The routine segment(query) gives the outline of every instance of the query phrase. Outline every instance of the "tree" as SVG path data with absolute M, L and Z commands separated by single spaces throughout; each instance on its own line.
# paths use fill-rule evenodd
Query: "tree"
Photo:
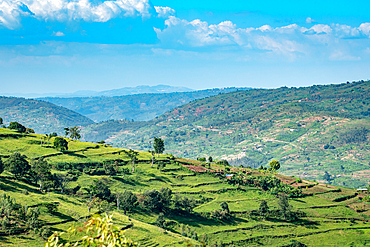
M 272 171 L 276 171 L 280 169 L 280 163 L 278 161 L 274 160 L 269 163 L 270 169 Z
M 228 204 L 226 202 L 222 202 L 220 205 L 222 209 L 222 211 L 226 212 L 228 215 L 230 211 L 229 210 Z
M 47 146 L 49 146 L 49 141 L 51 138 L 52 137 L 51 134 L 45 134 L 46 136 L 47 142 Z
M 120 197 L 119 200 L 125 215 L 127 211 L 131 211 L 133 209 L 137 202 L 137 196 L 130 191 L 126 190 L 125 190 Z
M 285 221 L 287 218 L 288 220 L 290 219 L 291 211 L 292 208 L 290 204 L 289 203 L 288 198 L 286 194 L 280 194 L 278 197 L 278 205 L 280 209 L 280 211 Z
M 107 161 L 106 160 L 103 164 L 103 168 L 104 168 L 106 174 L 109 175 L 110 178 L 111 176 L 116 174 L 116 170 L 114 166 L 115 165 L 111 163 L 113 162 Z
M 265 219 L 268 214 L 269 210 L 269 209 L 268 205 L 266 201 L 267 200 L 262 200 L 259 207 L 259 215 L 264 217 Z
M 107 181 L 104 179 L 94 180 L 95 186 L 94 191 L 96 196 L 103 200 L 111 201 L 111 192 L 108 186 L 107 185 Z
M 212 156 L 209 156 L 208 160 L 209 162 L 213 162 L 213 160 Z
M 162 203 L 164 208 L 169 208 L 171 203 L 172 197 L 172 190 L 166 187 L 162 188 L 161 187 L 160 191 Z
M 149 151 L 151 153 L 152 157 L 151 167 L 152 169 L 154 164 L 155 158 L 155 151 L 151 151 L 153 150 Z
M 3 124 L 3 120 L 0 116 L 0 124 L 2 125 Z
M 49 164 L 42 158 L 41 158 L 37 160 L 33 160 L 31 163 L 30 175 L 34 178 L 35 182 L 39 184 L 39 191 L 41 192 L 44 182 L 51 180 L 52 180 L 52 176 Z
M 143 202 L 144 206 L 150 210 L 155 210 L 162 211 L 163 207 L 162 198 L 162 196 L 160 192 L 154 189 L 152 190 L 146 190 L 143 194 L 144 199 Z
M 155 222 L 155 224 L 159 227 L 164 228 L 165 222 L 164 215 L 163 213 L 159 213 L 159 214 Z
M 50 236 L 44 247 L 58 247 L 81 246 L 89 247 L 98 246 L 109 246 L 132 247 L 137 246 L 137 244 L 125 238 L 123 230 L 120 230 L 113 225 L 112 220 L 112 216 L 108 216 L 103 218 L 99 215 L 96 215 L 88 220 L 83 228 L 77 228 L 74 226 L 68 229 L 67 234 L 71 235 L 64 239 L 74 239 L 71 237 L 84 232 L 82 237 L 77 241 L 75 242 L 60 243 L 60 239 L 61 233 L 57 232 Z
M 54 141 L 54 146 L 55 148 L 60 150 L 61 151 L 69 150 L 68 149 L 68 143 L 64 138 L 60 137 L 56 137 Z
M 77 140 L 81 138 L 80 131 L 81 131 L 80 127 L 70 127 L 69 130 L 69 134 L 71 139 Z
M 68 185 L 73 179 L 73 177 L 72 175 L 67 173 L 68 174 L 56 173 L 58 174 L 54 174 L 54 180 L 56 181 L 56 185 L 61 188 L 61 194 L 63 194 L 65 189 Z
M 69 134 L 70 130 L 68 127 L 65 127 L 64 130 L 65 132 L 64 133 L 66 138 Z
M 165 148 L 164 145 L 164 141 L 160 138 L 154 137 L 154 142 L 153 147 L 156 153 L 157 153 L 157 157 L 164 152 Z
M 29 171 L 31 167 L 26 159 L 27 158 L 25 155 L 21 155 L 19 152 L 15 152 L 5 161 L 4 166 L 5 164 L 5 169 L 10 172 L 18 179 L 25 176 L 28 171 Z
M 9 129 L 13 129 L 21 133 L 25 133 L 26 131 L 26 127 L 22 125 L 17 122 L 10 122 L 9 127 Z
M 331 182 L 332 179 L 330 174 L 326 171 L 324 171 L 324 174 L 323 179 L 327 181 L 328 183 L 332 183 Z
M 131 149 L 129 151 L 123 150 L 124 153 L 128 156 L 129 156 L 129 157 L 132 162 L 132 172 L 136 171 L 135 170 L 135 162 L 138 160 L 137 157 L 139 154 L 140 153 Z

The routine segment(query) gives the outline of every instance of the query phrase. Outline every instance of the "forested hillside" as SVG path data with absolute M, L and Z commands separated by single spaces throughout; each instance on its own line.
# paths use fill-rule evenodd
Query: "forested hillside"
M 57 132 L 61 135 L 63 132 L 63 128 L 73 126 L 85 126 L 93 123 L 92 120 L 80 114 L 65 108 L 43 101 L 11 97 L 0 97 L 0 117 L 4 118 L 3 119 L 5 125 L 15 121 L 35 130 L 36 133 L 48 133 Z
M 172 110 L 149 122 L 109 121 L 90 126 L 84 129 L 84 139 L 94 141 L 105 140 L 119 147 L 129 147 L 146 151 L 150 146 L 150 142 L 154 136 L 162 137 L 166 144 L 166 151 L 175 155 L 193 158 L 204 156 L 223 157 L 228 159 L 232 164 L 256 167 L 267 164 L 273 158 L 280 160 L 284 165 L 282 172 L 286 174 L 324 181 L 335 184 L 354 187 L 368 184 L 370 180 L 370 169 L 369 165 L 370 155 L 369 137 L 370 119 L 370 81 L 362 81 L 333 85 L 317 85 L 299 88 L 257 89 L 246 91 L 239 91 L 198 100 Z
M 250 88 L 224 88 L 220 89 L 211 89 L 188 92 L 183 92 L 147 94 L 140 94 L 110 97 L 101 96 L 99 97 L 84 97 L 62 98 L 39 98 L 57 105 L 62 106 L 77 112 L 97 122 L 109 120 L 136 120 L 143 121 L 150 120 L 178 106 L 180 106 L 194 100 L 215 95 L 222 93 L 226 93 L 238 90 L 247 90 Z

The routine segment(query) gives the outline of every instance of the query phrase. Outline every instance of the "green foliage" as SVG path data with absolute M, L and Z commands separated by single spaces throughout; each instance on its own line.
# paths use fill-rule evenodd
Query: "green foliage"
M 26 159 L 26 155 L 22 155 L 18 152 L 14 152 L 4 163 L 5 167 L 5 169 L 13 174 L 18 179 L 24 177 L 30 169 L 31 167 Z
M 19 123 L 17 122 L 10 122 L 9 127 L 7 128 L 15 130 L 21 133 L 25 133 L 26 131 L 26 127 L 25 127 Z
M 50 236 L 44 247 L 59 247 L 82 246 L 92 246 L 90 247 L 97 246 L 126 247 L 130 247 L 137 246 L 137 244 L 131 241 L 126 239 L 122 231 L 115 227 L 112 222 L 112 216 L 102 218 L 100 215 L 96 215 L 88 220 L 83 228 L 71 227 L 68 230 L 66 234 L 73 236 L 77 234 L 82 231 L 84 232 L 83 236 L 77 241 L 70 242 L 64 243 L 60 240 L 64 233 L 54 232 L 54 234 Z
M 369 131 L 367 128 L 363 127 L 358 127 L 360 128 L 356 128 L 347 130 L 340 135 L 340 137 L 343 141 L 345 143 L 359 143 L 364 142 L 367 140 L 367 136 Z
M 135 206 L 137 202 L 137 196 L 130 191 L 129 190 L 125 190 L 122 195 L 119 196 L 119 199 L 120 205 L 126 214 L 127 211 L 131 211 Z
M 196 206 L 196 202 L 193 198 L 185 197 L 187 196 L 182 196 L 182 197 L 176 194 L 175 193 L 173 200 L 173 204 L 175 209 L 178 210 L 183 210 L 187 212 L 192 212 L 193 210 Z
M 64 138 L 60 137 L 56 137 L 54 140 L 54 147 L 59 150 L 64 151 L 68 150 L 68 143 Z
M 163 213 L 159 213 L 159 214 L 155 222 L 155 226 L 156 225 L 159 227 L 164 228 L 166 222 L 164 218 L 164 214 Z
M 108 186 L 107 184 L 107 180 L 105 179 L 99 179 L 94 181 L 94 194 L 98 197 L 103 200 L 111 201 L 112 199 L 111 191 Z
M 154 137 L 154 142 L 153 147 L 155 151 L 157 154 L 161 154 L 163 153 L 165 149 L 164 145 L 164 141 L 160 138 Z
M 265 218 L 267 217 L 269 212 L 269 208 L 266 200 L 261 200 L 261 203 L 260 203 L 258 211 L 260 216 L 264 217 Z
M 2 125 L 3 124 L 3 120 L 0 116 L 0 124 Z
M 69 130 L 69 135 L 71 139 L 77 140 L 81 138 L 80 131 L 81 133 L 81 131 L 80 127 L 74 126 L 76 127 L 70 127 Z
M 46 160 L 45 160 L 42 158 L 41 158 L 37 160 L 33 160 L 31 163 L 30 174 L 32 178 L 33 176 L 34 181 L 39 184 L 39 187 L 40 192 L 45 184 L 45 183 L 49 182 L 51 186 L 54 182 L 50 167 Z
M 270 168 L 272 171 L 276 171 L 280 169 L 280 163 L 278 161 L 274 160 L 269 163 Z

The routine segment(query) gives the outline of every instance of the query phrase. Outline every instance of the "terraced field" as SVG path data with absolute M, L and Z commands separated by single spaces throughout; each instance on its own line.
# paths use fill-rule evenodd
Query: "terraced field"
M 128 156 L 120 149 L 102 145 L 69 140 L 69 152 L 60 152 L 51 147 L 41 147 L 39 142 L 41 135 L 24 135 L 8 130 L 0 129 L 0 154 L 4 162 L 16 150 L 30 158 L 45 157 L 52 168 L 52 173 L 64 173 L 68 171 L 58 169 L 61 163 L 68 163 L 72 168 L 74 164 L 88 165 L 110 161 L 120 160 L 119 169 L 127 168 L 130 172 L 110 176 L 106 175 L 91 175 L 81 171 L 77 178 L 68 185 L 69 189 L 79 188 L 75 194 L 61 194 L 58 189 L 40 192 L 37 185 L 25 180 L 15 180 L 12 174 L 6 171 L 0 175 L 0 194 L 5 193 L 15 199 L 19 203 L 33 207 L 39 207 L 41 211 L 40 220 L 42 225 L 49 226 L 52 230 L 64 231 L 74 224 L 80 227 L 89 215 L 87 204 L 89 194 L 82 188 L 87 188 L 96 179 L 102 179 L 114 194 L 130 190 L 140 198 L 145 191 L 167 187 L 173 191 L 173 201 L 175 196 L 187 197 L 195 202 L 195 207 L 190 211 L 176 209 L 173 205 L 163 213 L 166 223 L 163 228 L 156 226 L 156 220 L 160 212 L 146 209 L 139 204 L 130 212 L 125 215 L 123 211 L 113 206 L 109 214 L 113 214 L 114 223 L 121 228 L 125 228 L 125 236 L 145 246 L 201 246 L 202 240 L 209 246 L 286 246 L 296 241 L 309 246 L 370 246 L 370 202 L 363 202 L 354 189 L 333 186 L 305 180 L 297 182 L 296 178 L 262 172 L 248 168 L 232 168 L 230 173 L 246 176 L 275 176 L 291 186 L 302 188 L 302 196 L 288 199 L 293 211 L 299 215 L 295 221 L 284 220 L 279 213 L 279 198 L 268 190 L 264 190 L 257 186 L 250 186 L 243 184 L 232 184 L 230 180 L 225 178 L 225 167 L 213 163 L 205 165 L 198 161 L 187 160 L 166 155 L 160 155 L 151 169 L 151 153 L 140 151 L 135 172 L 131 172 L 131 163 Z M 32 231 L 16 233 L 0 230 L 0 246 L 42 246 L 44 241 L 38 234 Z M 226 219 L 212 216 L 216 210 L 222 210 L 221 203 L 228 203 L 229 215 Z M 271 214 L 265 217 L 258 214 L 259 206 L 264 199 L 267 203 Z M 56 211 L 51 213 L 42 205 L 46 203 L 55 203 L 59 205 Z M 99 211 L 99 208 L 93 208 L 91 214 Z M 209 172 L 202 172 L 206 167 Z

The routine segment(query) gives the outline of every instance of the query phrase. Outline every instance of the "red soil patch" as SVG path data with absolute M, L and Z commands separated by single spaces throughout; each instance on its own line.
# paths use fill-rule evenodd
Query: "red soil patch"
M 189 165 L 183 165 L 190 170 L 195 171 L 193 172 L 198 172 L 200 173 L 209 171 L 207 172 L 217 172 L 211 169 L 206 168 L 201 166 Z

